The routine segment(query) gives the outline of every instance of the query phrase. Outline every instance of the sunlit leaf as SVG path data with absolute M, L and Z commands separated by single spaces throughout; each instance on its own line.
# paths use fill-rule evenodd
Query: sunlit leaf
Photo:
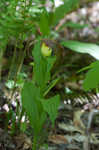
M 65 42 L 66 41 L 62 42 L 62 45 L 74 51 L 82 53 L 87 53 L 94 57 L 94 58 L 99 59 L 99 46 L 95 44 L 87 43 L 80 42 L 76 41 L 67 41 Z

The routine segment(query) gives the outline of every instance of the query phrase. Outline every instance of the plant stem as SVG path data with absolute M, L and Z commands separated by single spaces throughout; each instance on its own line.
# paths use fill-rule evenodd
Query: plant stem
M 33 145 L 32 150 L 37 150 L 37 138 L 35 136 L 33 139 Z
M 3 54 L 3 50 L 1 48 L 0 57 L 0 79 L 1 81 L 1 77 L 2 67 L 2 62 Z
M 15 65 L 16 56 L 16 52 L 17 42 L 14 49 L 14 52 L 12 60 L 10 69 L 8 75 L 8 81 L 10 77 L 12 72 L 13 72 L 14 65 Z

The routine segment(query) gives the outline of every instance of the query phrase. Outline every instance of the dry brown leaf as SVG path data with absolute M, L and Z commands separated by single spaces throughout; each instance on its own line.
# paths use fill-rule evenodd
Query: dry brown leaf
M 48 138 L 50 142 L 51 142 L 55 144 L 64 144 L 68 143 L 68 142 L 64 136 L 62 135 L 51 135 L 53 136 L 49 136 L 49 138 Z
M 17 146 L 17 149 L 21 147 L 23 147 L 24 150 L 28 149 L 32 147 L 32 143 L 29 137 L 28 137 L 24 134 L 19 134 L 21 135 L 17 136 L 14 138 Z

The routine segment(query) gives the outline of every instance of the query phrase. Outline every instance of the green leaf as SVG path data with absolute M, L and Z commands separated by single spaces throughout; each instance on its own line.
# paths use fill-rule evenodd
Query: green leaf
M 61 19 L 68 13 L 76 7 L 78 7 L 79 1 L 80 0 L 65 0 L 63 5 L 60 6 L 56 8 L 54 15 L 54 24 L 57 24 L 59 20 L 60 22 L 60 18 Z
M 27 123 L 26 122 L 22 122 L 20 126 L 20 130 L 24 133 L 26 131 L 27 127 Z
M 60 96 L 58 95 L 55 96 L 47 100 L 43 100 L 41 101 L 44 109 L 49 115 L 50 118 L 52 122 L 53 125 L 55 120 L 57 116 L 57 114 L 58 108 L 60 104 Z
M 39 88 L 38 88 L 31 82 L 27 82 L 23 85 L 25 86 L 23 87 L 21 95 L 22 95 L 22 105 L 24 109 L 25 109 L 28 116 L 31 124 L 34 130 L 34 132 L 35 136 L 39 134 L 43 124 L 46 118 L 46 114 L 44 113 L 42 103 L 39 101 L 40 97 L 40 92 Z
M 50 56 L 52 57 L 48 57 L 47 60 L 47 72 L 50 72 L 56 60 L 56 57 L 54 56 Z
M 46 87 L 46 83 L 50 80 L 50 71 L 56 59 L 55 57 L 50 57 L 46 58 L 42 56 L 41 51 L 40 42 L 36 43 L 36 44 L 33 51 L 34 61 L 34 79 L 35 81 L 42 91 L 44 91 Z
M 85 67 L 84 67 L 78 71 L 76 72 L 79 73 L 86 70 L 93 68 L 94 66 L 98 64 L 99 61 L 96 61 L 94 62 L 89 65 Z
M 87 25 L 89 24 L 81 24 L 72 22 L 68 22 L 64 25 L 66 25 L 66 27 L 68 27 L 76 29 L 81 29 L 89 26 Z
M 50 83 L 47 88 L 45 92 L 44 91 L 44 96 L 46 96 L 50 90 L 54 87 L 61 78 L 59 77 L 57 78 Z
M 95 88 L 99 85 L 99 61 L 95 62 L 97 63 L 93 63 L 95 64 L 91 66 L 93 66 L 92 70 L 91 68 L 86 75 L 86 77 L 84 81 L 83 86 L 84 90 L 88 91 L 89 90 Z
M 51 11 L 50 13 L 49 11 L 49 15 L 48 20 L 49 26 L 52 26 L 53 25 L 54 17 L 54 13 Z
M 46 85 L 46 83 L 49 78 L 49 76 L 45 81 L 47 70 L 47 62 L 45 58 L 43 57 L 41 53 L 40 42 L 38 42 L 35 46 L 33 51 L 34 61 L 34 79 L 38 86 L 42 89 L 44 89 Z
M 95 44 L 88 43 L 84 43 L 76 41 L 65 41 L 67 42 L 62 42 L 61 44 L 66 47 L 69 48 L 74 51 L 82 53 L 87 53 L 94 57 L 94 58 L 99 59 L 99 46 Z
M 40 30 L 43 34 L 45 37 L 45 35 L 49 35 L 50 31 L 49 22 L 48 18 L 50 17 L 48 15 L 47 17 L 47 12 L 45 11 L 43 12 L 42 13 L 40 19 L 40 24 L 39 22 Z
M 59 29 L 60 31 L 63 27 L 67 27 L 75 29 L 81 29 L 89 26 L 87 25 L 89 24 L 82 24 L 71 22 L 66 22 L 68 23 L 64 23 Z

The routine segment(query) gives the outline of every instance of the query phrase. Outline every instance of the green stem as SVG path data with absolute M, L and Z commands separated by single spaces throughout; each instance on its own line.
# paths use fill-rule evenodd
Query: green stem
M 33 145 L 32 150 L 37 150 L 37 137 L 34 137 L 33 140 Z
M 15 65 L 16 55 L 16 49 L 17 45 L 16 43 L 14 50 L 14 52 L 12 60 L 10 69 L 8 75 L 8 81 L 10 77 L 12 72 L 13 72 L 13 69 Z
M 3 50 L 1 48 L 0 57 L 0 81 L 1 79 L 2 67 L 2 62 L 3 54 Z
M 59 76 L 58 78 L 52 81 L 48 88 L 44 93 L 43 96 L 45 97 L 48 93 L 57 83 L 61 78 Z

